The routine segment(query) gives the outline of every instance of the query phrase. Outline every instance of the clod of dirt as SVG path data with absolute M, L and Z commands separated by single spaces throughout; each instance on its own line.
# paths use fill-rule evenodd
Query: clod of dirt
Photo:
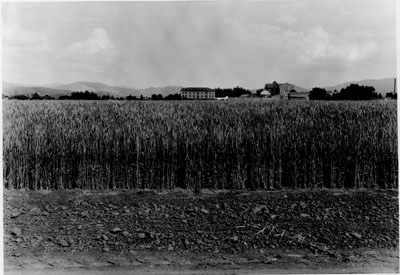
M 234 242 L 237 242 L 239 240 L 238 236 L 235 236 L 230 239 Z
M 363 238 L 361 237 L 363 236 L 358 233 L 354 232 L 352 232 L 351 235 L 359 239 Z
M 111 232 L 114 233 L 118 233 L 122 231 L 119 227 L 116 227 L 112 229 Z
M 109 239 L 106 235 L 102 235 L 102 237 L 101 238 L 106 241 L 110 240 Z
M 111 250 L 107 247 L 103 247 L 102 251 L 104 252 L 108 252 Z
M 306 208 L 307 204 L 304 202 L 300 202 L 300 205 L 303 209 Z
M 18 209 L 13 209 L 9 212 L 10 214 L 10 218 L 16 218 L 20 215 L 22 211 Z
M 29 213 L 32 215 L 40 215 L 42 214 L 40 209 L 38 207 L 34 206 L 34 207 L 30 209 Z
M 204 214 L 209 214 L 209 211 L 207 209 L 203 208 L 202 210 L 201 208 L 201 212 Z
M 60 239 L 58 242 L 59 245 L 65 247 L 69 247 L 70 245 L 71 244 L 67 241 L 63 239 Z
M 253 213 L 256 214 L 260 212 L 262 212 L 269 213 L 268 208 L 266 205 L 262 205 L 258 206 L 253 209 Z
M 81 211 L 81 216 L 83 217 L 87 217 L 85 218 L 89 217 L 89 215 L 88 211 L 83 211 L 82 213 Z
M 13 228 L 11 231 L 11 235 L 15 237 L 20 237 L 22 234 L 22 232 L 20 228 Z

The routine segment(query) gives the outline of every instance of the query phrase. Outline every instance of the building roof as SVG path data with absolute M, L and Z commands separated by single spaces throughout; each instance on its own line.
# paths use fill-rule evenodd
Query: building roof
M 213 92 L 214 90 L 207 87 L 184 87 L 186 88 L 182 88 L 181 91 L 189 91 L 204 92 Z
M 270 91 L 264 90 L 259 94 L 267 96 L 271 95 L 271 93 L 269 92 Z
M 268 83 L 264 86 L 267 88 L 272 88 L 280 84 L 276 83 Z
M 274 88 L 272 87 L 283 85 L 287 85 L 294 86 L 294 85 L 287 82 L 285 83 L 278 83 L 274 81 L 273 83 L 269 83 L 265 84 L 265 88 Z

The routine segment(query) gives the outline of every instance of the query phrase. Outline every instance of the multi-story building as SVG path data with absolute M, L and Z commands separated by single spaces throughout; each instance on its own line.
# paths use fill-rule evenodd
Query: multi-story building
M 186 99 L 215 99 L 215 90 L 213 89 L 208 88 L 204 87 L 185 87 L 187 88 L 182 88 L 181 91 L 182 97 Z
M 269 93 L 270 91 L 271 96 L 273 96 L 278 95 L 280 90 L 279 85 L 275 80 L 273 83 L 269 83 L 265 84 L 265 91 L 266 89 Z
M 282 97 L 280 98 L 288 99 L 289 92 L 292 90 L 294 90 L 294 85 L 293 85 L 289 83 L 278 83 L 275 81 L 272 83 L 265 84 L 265 90 L 266 90 L 271 93 L 271 96 L 279 95 Z

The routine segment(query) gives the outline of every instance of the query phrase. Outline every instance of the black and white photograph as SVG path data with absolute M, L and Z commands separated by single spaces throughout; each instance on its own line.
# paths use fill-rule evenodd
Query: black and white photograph
M 131 274 L 174 275 L 227 274 L 399 274 L 399 188 L 397 77 L 397 49 L 400 30 L 397 0 L 319 0 L 203 1 L 1 1 L 2 71 L 1 82 L 2 148 L 2 245 L 0 251 L 5 275 L 120 275 Z

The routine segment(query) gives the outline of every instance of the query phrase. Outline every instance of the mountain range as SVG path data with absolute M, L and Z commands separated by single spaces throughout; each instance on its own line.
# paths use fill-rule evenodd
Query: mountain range
M 384 78 L 382 79 L 368 79 L 357 81 L 352 81 L 339 84 L 334 86 L 332 86 L 322 87 L 326 89 L 326 90 L 330 90 L 334 91 L 335 90 L 339 91 L 343 88 L 345 88 L 351 84 L 353 83 L 362 86 L 371 86 L 375 88 L 375 91 L 383 96 L 387 95 L 385 94 L 394 91 L 394 78 Z
M 8 96 L 21 95 L 30 95 L 37 93 L 42 96 L 47 95 L 58 97 L 62 95 L 70 95 L 73 91 L 80 92 L 89 91 L 94 92 L 100 96 L 104 95 L 108 95 L 116 97 L 125 97 L 130 95 L 139 97 L 142 95 L 146 97 L 150 96 L 153 94 L 162 94 L 164 97 L 170 94 L 179 93 L 182 87 L 178 86 L 152 87 L 141 89 L 122 86 L 111 86 L 103 83 L 95 82 L 80 81 L 67 84 L 54 83 L 38 86 L 24 86 L 13 83 L 3 82 L 3 94 Z
M 148 97 L 154 94 L 160 94 L 164 97 L 170 94 L 180 93 L 182 86 L 175 86 L 153 87 L 142 89 L 123 86 L 112 86 L 102 83 L 96 82 L 78 81 L 67 84 L 55 83 L 38 86 L 25 86 L 15 83 L 3 82 L 3 94 L 8 96 L 21 95 L 30 95 L 37 93 L 42 96 L 47 95 L 54 97 L 58 97 L 62 95 L 69 95 L 74 91 L 88 91 L 97 93 L 99 96 L 106 95 L 117 97 L 125 97 L 129 95 L 139 97 L 142 95 Z M 333 86 L 321 87 L 330 90 L 335 90 L 339 91 L 353 83 L 366 86 L 373 86 L 377 92 L 384 96 L 389 92 L 393 92 L 394 82 L 394 78 L 385 78 L 383 79 L 370 79 L 346 82 Z M 294 85 L 296 91 L 303 91 L 310 90 L 296 85 Z

